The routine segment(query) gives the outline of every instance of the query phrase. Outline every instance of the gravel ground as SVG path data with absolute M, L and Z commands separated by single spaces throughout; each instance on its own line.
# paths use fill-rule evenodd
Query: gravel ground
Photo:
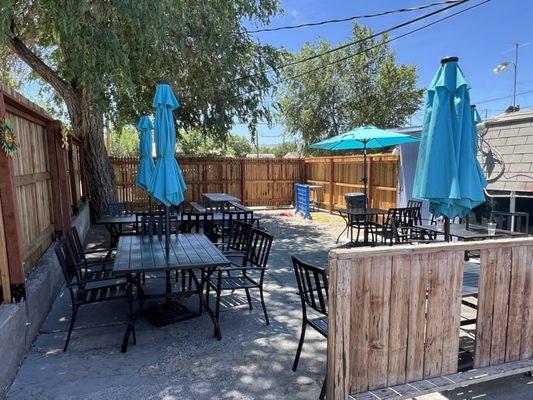
M 120 302 L 81 307 L 68 352 L 62 353 L 62 349 L 70 316 L 70 300 L 65 290 L 60 294 L 7 395 L 7 399 L 131 399 L 317 399 L 325 373 L 326 341 L 309 328 L 297 373 L 291 371 L 301 324 L 301 310 L 289 256 L 294 255 L 318 265 L 327 265 L 327 251 L 335 246 L 335 240 L 344 227 L 343 221 L 323 213 L 316 214 L 313 222 L 304 221 L 287 210 L 260 211 L 262 223 L 275 237 L 265 289 L 271 325 L 265 325 L 258 297 L 254 297 L 254 310 L 248 310 L 245 298 L 239 294 L 224 296 L 221 324 L 223 340 L 219 342 L 213 338 L 211 321 L 205 316 L 162 328 L 156 328 L 142 318 L 137 323 L 137 346 L 130 346 L 126 355 L 119 352 L 128 307 Z M 533 399 L 533 379 L 522 376 L 516 376 L 447 393 L 424 396 L 420 399 Z M 106 241 L 105 231 L 95 227 L 91 231 L 89 245 L 94 246 Z M 152 279 L 149 286 L 153 289 L 162 290 L 164 279 Z

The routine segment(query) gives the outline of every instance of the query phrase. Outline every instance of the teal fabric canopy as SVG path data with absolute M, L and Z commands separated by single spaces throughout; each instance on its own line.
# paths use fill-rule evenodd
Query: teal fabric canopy
M 429 87 L 425 107 L 425 114 L 414 182 L 413 197 L 429 201 L 431 212 L 437 216 L 442 215 L 451 218 L 458 216 L 463 217 L 473 208 L 485 201 L 483 188 L 487 185 L 477 159 L 477 132 L 474 124 L 467 81 L 457 62 L 457 58 L 442 59 L 440 68 Z
M 151 182 L 155 167 L 155 164 L 152 157 L 152 144 L 151 131 L 153 130 L 153 126 L 148 116 L 142 116 L 136 127 L 140 133 L 139 138 L 139 156 L 140 160 L 136 178 L 136 185 L 146 191 Z
M 184 199 L 184 192 L 186 189 L 186 185 L 179 167 L 175 158 L 176 137 L 174 120 L 172 111 L 177 108 L 179 104 L 169 84 L 165 83 L 159 83 L 156 89 L 156 93 L 153 102 L 153 106 L 156 110 L 155 121 L 155 137 L 157 160 L 153 177 L 149 189 L 152 196 L 168 207 L 172 205 L 179 205 Z
M 370 149 L 375 148 L 381 148 L 406 143 L 415 142 L 419 140 L 418 138 L 397 132 L 384 130 L 371 126 L 363 126 L 347 132 L 311 145 L 308 147 L 316 149 L 337 150 Z

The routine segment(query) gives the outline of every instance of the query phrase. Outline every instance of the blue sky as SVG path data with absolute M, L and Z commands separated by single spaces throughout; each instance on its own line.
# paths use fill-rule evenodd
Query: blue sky
M 460 65 L 471 85 L 472 103 L 512 95 L 513 72 L 508 72 L 495 75 L 492 69 L 502 61 L 514 58 L 514 43 L 518 42 L 524 45 L 519 51 L 519 66 L 517 92 L 532 91 L 517 98 L 517 102 L 522 108 L 533 107 L 533 0 L 493 0 L 486 4 L 421 31 L 391 43 L 391 48 L 396 51 L 398 63 L 414 64 L 418 66 L 419 86 L 426 87 L 435 73 L 443 56 L 458 56 Z M 425 4 L 436 0 L 415 1 L 411 0 L 361 0 L 357 1 L 335 0 L 282 0 L 281 4 L 285 14 L 273 18 L 270 27 L 304 23 L 352 16 Z M 352 23 L 347 22 L 287 31 L 256 34 L 257 40 L 296 51 L 306 42 L 312 42 L 319 38 L 335 43 L 346 41 L 350 34 Z M 399 14 L 363 20 L 361 22 L 375 30 L 379 31 L 428 12 L 424 10 L 418 12 Z M 260 125 L 260 144 L 278 143 L 283 140 L 283 127 L 279 126 L 270 129 L 265 125 Z M 512 103 L 512 98 L 478 104 L 478 109 L 484 117 L 486 111 L 488 116 L 500 113 Z M 249 137 L 247 126 L 237 125 L 232 132 Z M 482 0 L 472 0 L 448 12 L 452 13 Z M 431 19 L 427 20 L 395 32 L 400 34 L 426 23 Z M 422 116 L 419 112 L 411 121 L 415 125 L 420 124 Z M 442 13 L 432 19 L 442 18 Z

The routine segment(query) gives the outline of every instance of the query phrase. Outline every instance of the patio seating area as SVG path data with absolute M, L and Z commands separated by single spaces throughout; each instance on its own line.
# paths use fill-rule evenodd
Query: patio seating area
M 306 399 L 318 397 L 326 371 L 326 340 L 312 328 L 307 330 L 297 371 L 292 372 L 302 321 L 301 305 L 290 255 L 295 255 L 305 262 L 324 267 L 328 261 L 328 250 L 336 246 L 336 240 L 344 225 L 341 221 L 320 222 L 325 213 L 317 213 L 313 222 L 289 215 L 280 210 L 254 212 L 260 217 L 265 229 L 275 237 L 265 281 L 265 296 L 271 324 L 266 326 L 259 301 L 253 296 L 251 311 L 244 293 L 226 293 L 222 296 L 220 321 L 224 339 L 218 342 L 213 336 L 213 325 L 206 313 L 202 317 L 158 328 L 142 317 L 136 323 L 137 343 L 124 354 L 120 352 L 120 344 L 128 319 L 127 302 L 97 304 L 81 309 L 67 352 L 62 352 L 71 314 L 69 297 L 66 288 L 61 292 L 7 395 L 7 399 L 24 399 L 37 396 L 44 399 L 93 398 L 129 398 L 133 395 L 149 399 L 178 399 L 182 398 L 211 399 L 221 398 L 244 399 L 256 398 L 273 399 L 283 398 Z M 493 397 L 499 386 L 513 386 L 495 399 L 525 398 L 530 389 L 531 378 L 518 375 L 501 381 L 489 382 L 446 394 L 447 398 L 460 398 L 463 390 L 481 395 L 490 392 Z M 89 234 L 88 248 L 99 248 L 108 244 L 108 232 L 101 226 L 93 226 Z M 156 279 L 147 279 L 146 291 L 155 293 L 164 289 L 164 273 Z M 423 399 L 440 399 L 442 395 L 435 394 Z M 347 240 L 343 234 L 340 246 L 346 246 Z

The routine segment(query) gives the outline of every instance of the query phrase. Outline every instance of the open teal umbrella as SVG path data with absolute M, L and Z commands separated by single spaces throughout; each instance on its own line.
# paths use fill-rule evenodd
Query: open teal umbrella
M 465 77 L 458 65 L 456 56 L 442 59 L 440 68 L 429 86 L 425 108 L 425 113 L 414 183 L 413 196 L 430 202 L 430 211 L 435 215 L 444 215 L 446 223 L 446 239 L 449 240 L 449 219 L 457 216 L 464 217 L 473 208 L 485 201 L 483 189 L 487 184 L 477 160 L 477 132 L 474 125 L 469 93 L 469 87 Z
M 362 181 L 364 185 L 365 205 L 364 207 L 366 212 L 367 204 L 366 194 L 367 192 L 367 149 L 382 148 L 405 143 L 415 142 L 419 140 L 418 138 L 397 132 L 384 130 L 371 126 L 366 125 L 347 132 L 308 146 L 315 149 L 336 150 L 351 150 L 362 149 L 364 157 L 363 164 L 363 176 Z M 365 227 L 364 239 L 365 244 L 368 244 L 368 231 Z
M 152 196 L 168 207 L 172 205 L 178 205 L 184 201 L 184 192 L 186 189 L 186 185 L 180 169 L 175 158 L 176 137 L 174 119 L 172 111 L 177 108 L 179 104 L 170 86 L 167 82 L 159 82 L 156 89 L 156 93 L 153 102 L 153 106 L 156 110 L 155 119 L 155 138 L 157 159 L 153 176 L 149 189 Z
M 336 150 L 351 150 L 362 149 L 364 156 L 364 175 L 362 180 L 364 184 L 364 192 L 366 197 L 367 173 L 367 162 L 366 164 L 367 149 L 382 148 L 405 143 L 415 142 L 419 140 L 418 138 L 397 132 L 380 129 L 373 126 L 368 125 L 359 127 L 347 132 L 308 146 L 315 149 Z M 366 200 L 365 205 L 366 208 Z
M 155 167 L 155 165 L 152 156 L 152 144 L 151 131 L 153 130 L 153 126 L 148 116 L 142 116 L 136 127 L 140 133 L 139 138 L 139 156 L 140 160 L 136 177 L 136 185 L 142 189 L 147 191 L 152 179 Z

